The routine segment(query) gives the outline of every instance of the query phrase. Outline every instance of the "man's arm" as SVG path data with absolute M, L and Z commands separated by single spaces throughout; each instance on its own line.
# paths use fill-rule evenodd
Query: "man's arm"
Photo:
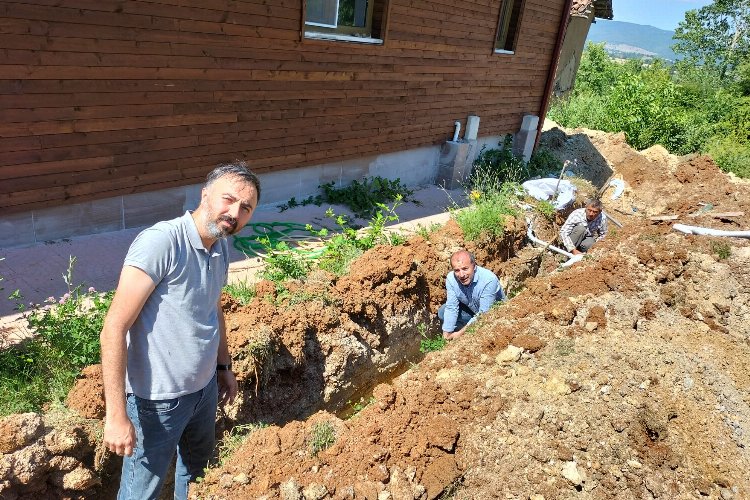
M 608 223 L 606 215 L 602 210 L 601 215 L 601 221 L 599 229 L 599 234 L 597 238 L 596 237 L 596 241 L 600 241 L 604 239 L 606 236 L 608 232 Z
M 238 386 L 235 375 L 232 370 L 217 370 L 217 381 L 219 389 L 219 401 L 222 406 L 227 403 L 232 404 L 238 392 Z M 217 364 L 227 365 L 231 365 L 231 357 L 228 350 L 228 346 L 225 320 L 221 306 L 221 299 L 217 305 L 218 322 L 219 324 L 220 340 L 217 358 Z
M 106 408 L 106 415 L 103 440 L 105 447 L 118 455 L 131 455 L 136 444 L 135 429 L 127 416 L 125 392 L 125 377 L 127 362 L 127 353 L 126 338 L 127 332 L 136 319 L 147 299 L 155 287 L 153 279 L 137 267 L 125 266 L 122 271 L 117 289 L 104 323 L 100 338 L 101 344 L 102 371 Z
M 448 338 L 447 336 L 452 333 L 456 326 L 459 312 L 459 301 L 457 296 L 457 292 L 454 286 L 451 282 L 450 278 L 446 278 L 446 292 L 447 294 L 446 305 L 444 313 L 442 328 L 444 337 Z
M 570 237 L 570 233 L 571 233 L 576 224 L 575 218 L 572 212 L 568 217 L 563 225 L 560 230 L 560 236 L 564 247 L 569 251 L 575 250 L 575 245 Z

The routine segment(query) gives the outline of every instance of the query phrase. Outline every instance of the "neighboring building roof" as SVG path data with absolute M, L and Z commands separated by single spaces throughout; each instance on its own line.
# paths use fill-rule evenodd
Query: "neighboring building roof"
M 612 0 L 573 0 L 571 7 L 571 16 L 580 16 L 587 17 L 593 7 L 595 19 L 597 18 L 613 20 Z

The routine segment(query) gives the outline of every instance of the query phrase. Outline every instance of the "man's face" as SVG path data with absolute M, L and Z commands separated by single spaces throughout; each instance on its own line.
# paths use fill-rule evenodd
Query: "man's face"
M 585 208 L 586 212 L 586 217 L 589 222 L 590 222 L 597 218 L 601 212 L 601 210 L 593 207 L 592 206 L 588 206 Z
M 452 259 L 451 263 L 455 277 L 459 283 L 465 286 L 469 285 L 472 282 L 475 271 L 476 265 L 471 263 L 470 257 L 465 254 L 460 254 Z
M 218 179 L 202 191 L 201 205 L 204 209 L 204 226 L 210 237 L 217 239 L 224 238 L 240 231 L 249 221 L 257 205 L 257 193 L 255 187 L 252 183 L 247 182 L 236 176 L 228 175 Z

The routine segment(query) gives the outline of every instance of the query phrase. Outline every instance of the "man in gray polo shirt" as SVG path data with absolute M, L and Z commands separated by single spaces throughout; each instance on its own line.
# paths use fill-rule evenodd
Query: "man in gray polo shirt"
M 106 405 L 106 415 L 103 440 L 109 450 L 124 457 L 118 499 L 158 498 L 173 457 L 177 451 L 174 499 L 187 499 L 188 483 L 200 477 L 213 453 L 215 442 L 215 418 L 218 403 L 231 403 L 237 394 L 237 382 L 232 371 L 220 298 L 222 288 L 227 282 L 229 259 L 226 237 L 241 230 L 250 219 L 258 203 L 260 192 L 259 180 L 242 161 L 218 166 L 209 174 L 197 209 L 173 220 L 158 223 L 138 234 L 128 251 L 115 295 L 101 334 L 102 366 Z

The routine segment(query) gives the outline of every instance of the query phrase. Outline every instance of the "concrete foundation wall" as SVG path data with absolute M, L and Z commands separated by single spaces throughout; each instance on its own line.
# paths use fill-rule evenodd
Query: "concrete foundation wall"
M 202 184 L 111 198 L 4 216 L 0 216 L 0 248 L 18 247 L 73 237 L 147 226 L 159 221 L 176 217 L 198 206 Z M 352 180 L 378 176 L 391 179 L 399 178 L 402 184 L 413 187 L 435 183 L 441 146 L 437 145 L 341 162 L 269 173 L 260 175 L 262 190 L 261 205 L 275 205 L 286 202 L 293 197 L 300 201 L 319 192 L 318 185 L 334 181 L 339 188 L 350 184 Z M 477 139 L 477 146 L 497 147 L 500 137 L 486 137 Z

